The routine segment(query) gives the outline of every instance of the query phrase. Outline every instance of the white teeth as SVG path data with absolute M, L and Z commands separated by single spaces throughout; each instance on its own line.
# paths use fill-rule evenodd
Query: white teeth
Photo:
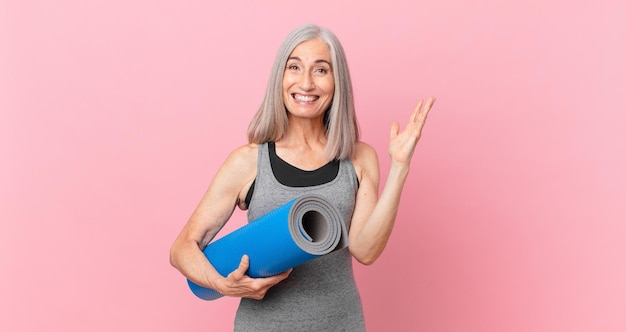
M 306 96 L 295 94 L 294 93 L 294 98 L 299 101 L 306 102 L 311 102 L 317 99 L 317 97 L 315 96 Z

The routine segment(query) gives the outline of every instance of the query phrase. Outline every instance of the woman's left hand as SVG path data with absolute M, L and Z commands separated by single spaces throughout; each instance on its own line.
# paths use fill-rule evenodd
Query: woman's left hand
M 399 132 L 399 125 L 397 122 L 393 122 L 391 128 L 389 147 L 389 153 L 392 163 L 409 164 L 414 151 L 421 134 L 422 129 L 425 123 L 428 114 L 435 101 L 435 97 L 429 97 L 426 101 L 420 100 L 416 106 L 405 129 L 401 132 Z

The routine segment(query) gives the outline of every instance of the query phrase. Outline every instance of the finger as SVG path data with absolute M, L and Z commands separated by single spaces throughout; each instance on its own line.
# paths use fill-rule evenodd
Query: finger
M 416 121 L 417 116 L 419 113 L 421 109 L 423 104 L 423 100 L 420 100 L 415 107 L 413 113 L 412 113 L 410 118 L 410 122 L 412 122 Z
M 277 275 L 275 277 L 281 281 L 287 278 L 293 270 L 294 269 L 290 269 Z
M 420 111 L 422 112 L 431 108 L 433 103 L 434 103 L 435 99 L 435 98 L 431 96 L 432 97 L 427 98 L 426 101 L 421 104 L 421 108 Z
M 398 122 L 394 121 L 393 123 L 392 121 L 390 133 L 390 138 L 393 138 L 397 136 L 399 131 L 399 126 Z
M 276 282 L 281 281 L 287 278 L 292 271 L 294 269 L 290 269 L 288 270 L 283 272 L 279 274 L 271 276 L 266 278 L 268 280 L 276 280 Z
M 294 269 L 290 269 L 288 270 L 276 275 L 260 279 L 256 279 L 263 282 L 263 284 L 267 286 L 268 288 L 273 286 L 278 283 L 287 278 L 292 271 Z
M 437 99 L 431 96 L 432 97 L 429 97 L 424 105 L 423 109 L 426 111 L 430 110 L 430 109 L 435 102 L 436 100 Z
M 248 256 L 244 254 L 237 269 L 232 272 L 231 274 L 234 278 L 238 280 L 242 279 L 245 275 L 245 274 L 249 267 L 249 258 Z
M 419 124 L 420 129 L 424 124 L 426 120 L 427 116 L 435 101 L 435 97 L 430 97 L 420 110 L 420 111 L 417 116 L 415 122 Z

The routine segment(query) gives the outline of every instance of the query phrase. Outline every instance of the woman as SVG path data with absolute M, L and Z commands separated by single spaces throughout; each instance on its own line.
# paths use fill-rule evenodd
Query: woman
M 360 140 L 354 108 L 351 82 L 342 46 L 332 32 L 313 25 L 304 25 L 289 34 L 279 49 L 263 103 L 251 122 L 248 132 L 249 144 L 234 150 L 218 171 L 199 205 L 173 244 L 170 257 L 172 265 L 194 283 L 217 290 L 225 296 L 242 297 L 235 321 L 235 331 L 358 331 L 365 330 L 361 303 L 352 272 L 352 257 L 363 264 L 372 264 L 382 252 L 393 228 L 402 189 L 408 174 L 410 161 L 429 110 L 434 102 L 434 97 L 418 103 L 405 129 L 401 132 L 397 123 L 392 123 L 389 147 L 391 162 L 390 170 L 382 194 L 378 197 L 379 169 L 377 155 L 373 148 Z M 235 207 L 248 210 L 248 219 L 253 220 L 305 193 L 319 194 L 336 206 L 342 214 L 349 230 L 349 247 L 319 258 L 278 275 L 266 278 L 249 278 L 245 273 L 249 265 L 249 257 L 242 257 L 239 267 L 226 277 L 219 274 L 201 252 L 230 217 Z

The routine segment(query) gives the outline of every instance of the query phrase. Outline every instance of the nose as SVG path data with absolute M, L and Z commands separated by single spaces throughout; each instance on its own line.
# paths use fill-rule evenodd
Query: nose
M 315 86 L 313 78 L 311 74 L 312 73 L 307 72 L 303 72 L 299 80 L 299 87 L 304 91 L 308 91 L 313 90 Z

